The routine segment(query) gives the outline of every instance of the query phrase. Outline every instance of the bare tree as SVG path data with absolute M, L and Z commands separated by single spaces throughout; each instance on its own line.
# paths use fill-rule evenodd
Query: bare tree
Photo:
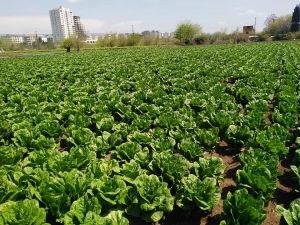
M 272 14 L 268 15 L 268 16 L 265 21 L 264 23 L 266 27 L 267 25 L 267 27 L 274 22 L 277 18 L 278 17 L 274 14 Z
M 272 35 L 279 34 L 284 34 L 289 32 L 290 30 L 292 20 L 292 16 L 288 14 L 288 15 L 278 17 L 275 21 L 268 26 L 264 28 L 265 29 L 263 30 Z

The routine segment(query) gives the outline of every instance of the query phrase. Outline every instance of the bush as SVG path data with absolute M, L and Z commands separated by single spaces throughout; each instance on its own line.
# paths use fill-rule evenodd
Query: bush
M 205 38 L 203 37 L 199 37 L 201 36 L 197 37 L 194 39 L 194 42 L 199 45 L 204 43 L 205 42 Z

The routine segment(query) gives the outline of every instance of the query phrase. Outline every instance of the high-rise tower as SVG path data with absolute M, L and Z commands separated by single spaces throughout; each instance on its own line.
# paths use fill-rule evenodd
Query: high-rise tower
M 54 42 L 59 42 L 65 38 L 67 38 L 75 34 L 75 29 L 73 13 L 67 8 L 60 6 L 59 8 L 53 9 L 49 11 L 53 36 Z

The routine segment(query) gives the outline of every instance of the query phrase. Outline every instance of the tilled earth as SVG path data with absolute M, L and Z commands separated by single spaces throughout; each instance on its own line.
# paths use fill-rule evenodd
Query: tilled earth
M 220 183 L 221 195 L 221 199 L 217 205 L 213 207 L 212 212 L 200 215 L 193 215 L 187 218 L 179 208 L 175 206 L 174 210 L 170 213 L 165 215 L 162 221 L 155 223 L 155 225 L 219 225 L 220 221 L 220 214 L 222 211 L 223 202 L 226 198 L 228 192 L 234 192 L 236 187 L 235 178 L 236 180 L 236 172 L 240 167 L 239 154 L 227 154 L 224 150 L 226 147 L 226 143 L 220 141 L 218 150 L 213 153 L 206 152 L 204 156 L 209 157 L 213 156 L 221 158 L 226 166 L 223 176 L 225 180 Z M 285 159 L 280 162 L 277 170 L 283 174 L 277 178 L 277 188 L 274 194 L 274 198 L 270 201 L 268 206 L 265 209 L 267 213 L 267 217 L 261 225 L 279 225 L 281 218 L 276 213 L 276 205 L 280 205 L 286 208 L 288 208 L 291 202 L 298 197 L 292 190 L 293 184 L 289 177 L 290 175 L 290 166 L 293 162 L 293 158 L 295 149 L 290 147 L 290 152 Z M 151 224 L 132 217 L 130 220 L 130 225 L 147 225 Z

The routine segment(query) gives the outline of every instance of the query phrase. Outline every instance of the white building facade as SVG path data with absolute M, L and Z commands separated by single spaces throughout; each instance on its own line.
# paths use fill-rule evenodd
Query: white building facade
M 49 11 L 53 36 L 54 43 L 55 42 L 59 42 L 65 38 L 67 38 L 75 34 L 75 28 L 73 14 L 68 8 L 65 8 L 61 6 L 59 8 L 53 9 Z
M 17 35 L 7 34 L 4 36 L 1 37 L 3 38 L 5 42 L 13 43 L 14 44 L 23 43 L 24 41 L 23 36 Z

